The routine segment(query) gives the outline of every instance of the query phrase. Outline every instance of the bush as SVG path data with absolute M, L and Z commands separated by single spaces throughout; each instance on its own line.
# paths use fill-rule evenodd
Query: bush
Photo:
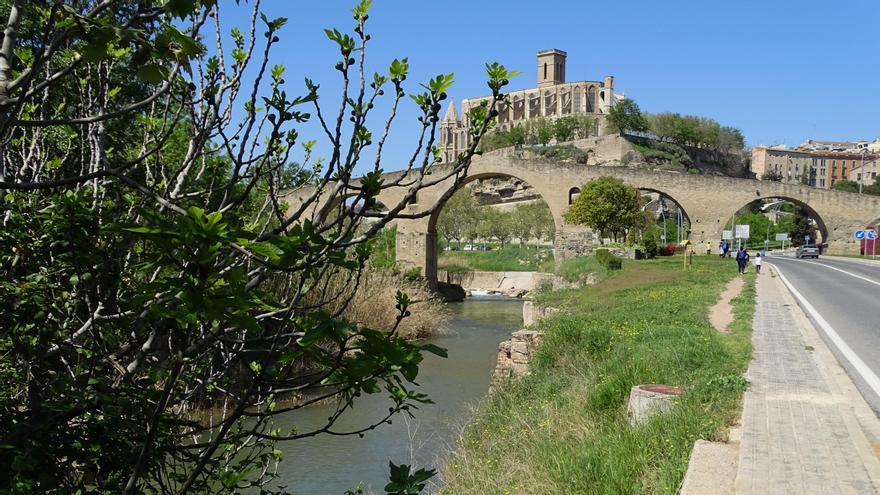
M 600 249 L 596 251 L 596 258 L 599 263 L 604 267 L 609 270 L 619 270 L 622 266 L 622 259 L 608 251 L 607 249 Z
M 651 229 L 642 236 L 642 244 L 646 258 L 654 258 L 660 253 L 660 249 L 658 231 L 655 229 Z

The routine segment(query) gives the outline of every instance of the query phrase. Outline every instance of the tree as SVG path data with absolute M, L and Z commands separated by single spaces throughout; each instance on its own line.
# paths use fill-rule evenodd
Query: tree
M 631 99 L 624 98 L 618 101 L 611 109 L 608 114 L 606 122 L 609 128 L 614 132 L 620 133 L 631 132 L 644 132 L 648 130 L 648 122 L 635 101 Z
M 529 211 L 529 204 L 524 205 L 517 205 L 513 211 L 508 214 L 511 216 L 510 223 L 513 237 L 519 239 L 520 246 L 526 244 L 536 233 L 534 223 Z
M 480 236 L 486 239 L 495 239 L 500 243 L 502 248 L 512 238 L 514 230 L 512 226 L 511 217 L 509 213 L 503 212 L 495 208 L 487 207 L 482 215 L 480 227 L 479 225 Z
M 440 206 L 404 212 L 420 189 L 448 179 L 460 187 L 476 147 L 493 120 L 511 72 L 496 64 L 487 65 L 490 100 L 468 112 L 474 144 L 450 167 L 434 169 L 438 112 L 454 77 L 441 73 L 410 96 L 418 108 L 420 139 L 400 178 L 383 180 L 381 148 L 396 113 L 378 117 L 373 103 L 385 99 L 394 110 L 408 100 L 407 59 L 394 60 L 386 70 L 366 72 L 368 0 L 354 7 L 354 32 L 325 31 L 338 56 L 336 67 L 344 89 L 338 108 L 328 108 L 317 85 L 307 79 L 301 96 L 285 80 L 285 67 L 271 64 L 286 18 L 269 19 L 255 10 L 242 30 L 229 27 L 215 2 L 117 0 L 60 2 L 3 0 L 0 11 L 7 18 L 0 53 L 0 263 L 0 431 L 0 493 L 271 493 L 272 466 L 282 459 L 274 444 L 327 433 L 362 434 L 429 399 L 414 387 L 424 352 L 443 353 L 438 347 L 399 339 L 396 328 L 372 329 L 341 320 L 327 305 L 341 297 L 324 282 L 342 276 L 346 291 L 357 287 L 377 232 L 396 218 L 425 218 Z M 362 427 L 340 432 L 336 423 L 362 394 L 388 393 L 393 405 L 387 415 L 364 419 Z M 338 400 L 337 412 L 313 429 L 281 431 L 272 419 L 329 398 Z M 394 491 L 413 493 L 429 472 L 392 467 Z M 400 201 L 381 213 L 367 208 L 384 188 L 410 184 Z M 300 142 L 297 127 L 314 118 L 325 132 L 321 142 Z M 406 293 L 397 293 L 398 325 L 413 309 Z M 367 175 L 353 183 L 355 166 L 369 153 Z M 287 205 L 285 195 L 309 191 L 301 204 Z
M 553 126 L 554 136 L 557 143 L 560 143 L 570 141 L 576 136 L 579 126 L 579 121 L 573 116 L 564 116 L 566 117 L 561 117 L 554 121 Z
M 776 170 L 768 170 L 762 174 L 761 179 L 769 181 L 780 182 L 784 179 L 782 173 Z
M 481 210 L 470 188 L 464 187 L 453 194 L 440 211 L 437 222 L 437 233 L 448 242 L 455 241 L 460 242 L 467 237 L 467 233 L 474 231 L 480 220 Z
M 817 242 L 816 229 L 813 220 L 810 218 L 806 209 L 800 206 L 796 206 L 794 211 L 793 224 L 789 235 L 792 246 L 797 247 L 807 243 L 806 237 L 809 236 L 811 244 Z
M 610 177 L 600 177 L 585 184 L 581 189 L 580 195 L 575 199 L 566 215 L 567 222 L 587 225 L 604 236 L 609 234 L 617 241 L 628 229 L 632 228 L 639 215 L 641 203 L 638 190 L 625 184 L 621 179 Z
M 852 192 L 857 193 L 859 190 L 859 185 L 857 182 L 849 180 L 839 180 L 834 183 L 833 188 L 835 190 L 847 192 Z

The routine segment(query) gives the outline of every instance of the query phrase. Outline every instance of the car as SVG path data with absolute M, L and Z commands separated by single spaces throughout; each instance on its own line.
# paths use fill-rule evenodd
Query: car
M 484 245 L 474 246 L 474 250 L 479 251 L 488 251 L 492 249 L 491 246 Z
M 801 259 L 806 258 L 810 258 L 817 259 L 820 253 L 820 249 L 816 245 L 810 244 L 806 244 L 799 247 L 796 252 L 796 258 Z
M 474 250 L 474 246 L 470 244 L 466 244 L 463 248 L 464 251 L 472 251 Z

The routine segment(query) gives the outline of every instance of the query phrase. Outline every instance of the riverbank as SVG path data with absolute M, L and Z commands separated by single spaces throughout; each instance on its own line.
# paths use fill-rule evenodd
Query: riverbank
M 458 494 L 485 492 L 485 487 L 496 487 L 496 493 L 676 493 L 687 468 L 689 454 L 696 439 L 721 440 L 739 416 L 745 383 L 742 377 L 751 355 L 751 321 L 754 308 L 754 275 L 748 275 L 742 294 L 733 301 L 735 318 L 727 335 L 714 330 L 707 315 L 730 279 L 737 277 L 734 263 L 712 257 L 696 258 L 692 272 L 682 272 L 679 258 L 625 262 L 623 270 L 593 287 L 541 293 L 541 303 L 563 308 L 563 312 L 537 324 L 546 333 L 532 365 L 531 374 L 499 389 L 486 401 L 461 436 L 456 449 L 442 468 L 443 493 Z M 661 383 L 683 388 L 685 392 L 670 413 L 657 415 L 639 427 L 630 427 L 625 408 L 631 386 L 642 383 Z

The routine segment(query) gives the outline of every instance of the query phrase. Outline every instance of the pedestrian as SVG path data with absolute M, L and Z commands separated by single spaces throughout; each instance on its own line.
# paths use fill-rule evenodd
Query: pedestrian
M 724 244 L 722 240 L 720 243 L 719 241 L 719 257 L 723 258 L 725 253 L 724 252 Z
M 754 262 L 756 269 L 756 273 L 759 274 L 761 273 L 761 269 L 763 257 L 761 252 L 757 252 Z
M 706 249 L 706 254 L 707 256 L 712 254 L 711 253 L 712 247 L 710 241 L 706 241 L 705 245 Z
M 738 273 L 743 274 L 745 273 L 745 268 L 748 256 L 744 248 L 740 247 L 739 251 L 737 252 L 736 259 L 738 266 Z

